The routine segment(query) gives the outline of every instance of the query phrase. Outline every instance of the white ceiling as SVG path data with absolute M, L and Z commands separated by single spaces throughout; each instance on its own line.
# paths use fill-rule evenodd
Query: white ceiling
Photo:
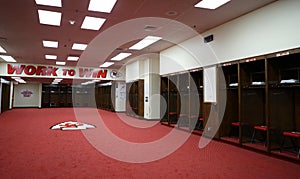
M 201 33 L 262 7 L 277 0 L 232 0 L 228 3 L 215 10 L 210 10 L 195 8 L 194 6 L 200 0 L 118 0 L 114 8 L 111 13 L 92 12 L 88 11 L 89 0 L 62 0 L 62 8 L 36 5 L 35 0 L 1 0 L 0 13 L 0 45 L 6 49 L 9 55 L 11 55 L 20 63 L 46 64 L 55 65 L 55 60 L 46 60 L 44 55 L 49 54 L 53 54 L 58 56 L 57 61 L 67 61 L 67 66 L 86 66 L 97 67 L 106 61 L 110 61 L 110 58 L 120 52 L 127 51 L 130 46 L 146 35 L 160 35 L 165 39 L 141 51 L 133 51 L 133 57 L 145 53 L 158 52 L 193 36 L 197 33 Z M 62 23 L 60 27 L 44 25 L 40 25 L 37 11 L 40 9 L 62 12 Z M 106 21 L 99 31 L 83 30 L 80 27 L 86 15 L 97 17 L 106 18 Z M 42 45 L 42 40 L 59 40 L 59 49 L 44 48 Z M 90 44 L 85 52 L 73 50 L 70 48 L 74 42 Z M 71 62 L 66 60 L 68 55 L 72 55 L 81 56 L 79 62 Z M 117 63 L 110 68 L 119 68 L 131 58 Z M 150 31 L 144 28 L 148 25 L 153 25 L 159 28 Z M 75 20 L 75 24 L 71 25 L 68 20 Z

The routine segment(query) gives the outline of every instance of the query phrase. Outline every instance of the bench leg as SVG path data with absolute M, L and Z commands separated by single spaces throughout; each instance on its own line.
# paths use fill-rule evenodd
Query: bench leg
M 254 128 L 251 140 L 251 143 L 255 142 L 254 141 L 256 130 Z
M 283 149 L 284 146 L 285 136 L 284 136 L 280 146 L 280 148 L 279 152 L 281 153 Z

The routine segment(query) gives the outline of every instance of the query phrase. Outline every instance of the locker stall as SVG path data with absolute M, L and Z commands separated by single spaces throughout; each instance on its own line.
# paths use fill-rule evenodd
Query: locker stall
M 179 102 L 180 98 L 179 96 L 179 92 L 177 88 L 178 84 L 178 76 L 176 75 L 171 75 L 173 76 L 169 76 L 168 85 L 169 89 L 168 98 L 168 125 L 173 125 L 177 124 L 178 120 L 179 110 Z
M 250 143 L 255 145 L 250 145 L 252 147 L 257 147 L 266 151 L 267 147 L 260 147 L 267 145 L 268 133 L 269 128 L 266 119 L 266 112 L 265 108 L 266 100 L 266 90 L 265 86 L 266 82 L 265 65 L 266 59 L 262 59 L 256 58 L 256 59 L 240 61 L 240 78 L 241 94 L 240 98 L 241 102 L 240 107 L 241 109 L 240 122 L 247 124 L 247 127 L 243 127 L 241 133 L 241 143 Z M 256 145 L 256 143 L 265 144 L 263 145 Z
M 161 106 L 160 110 L 161 110 L 160 114 L 161 118 L 160 122 L 164 123 L 168 123 L 168 110 L 169 112 L 168 105 L 168 93 L 169 95 L 168 88 L 168 78 L 166 77 L 161 77 L 161 92 L 162 100 L 161 98 L 161 103 L 160 107 Z
M 50 92 L 49 95 L 49 107 L 59 107 L 60 93 L 60 86 L 56 85 L 52 85 L 50 86 L 49 87 Z
M 130 82 L 126 83 L 126 88 L 127 92 L 125 93 L 129 94 L 126 96 L 126 114 L 132 116 L 140 118 L 143 118 L 144 116 L 144 80 L 139 79 L 138 81 Z
M 240 122 L 239 117 L 239 94 L 238 73 L 238 63 L 228 63 L 226 64 L 222 64 L 220 68 L 221 68 L 225 78 L 226 82 L 224 88 L 226 88 L 226 92 L 227 96 L 225 112 L 223 118 L 220 128 L 220 137 L 225 140 L 231 140 L 229 141 L 239 142 L 239 134 L 240 128 L 245 126 L 245 124 Z
M 97 100 L 96 98 L 97 108 L 98 108 L 110 111 L 114 111 L 114 106 L 115 92 L 114 83 L 110 84 L 112 85 L 103 86 L 99 86 L 94 90 L 96 90 L 95 94 L 96 92 Z
M 5 83 L 3 83 L 1 84 L 2 88 L 1 101 L 1 113 L 3 113 L 5 111 L 9 110 L 9 106 L 10 94 L 10 85 Z
M 190 100 L 189 104 L 190 110 L 190 126 L 191 126 L 190 130 L 202 130 L 204 126 L 203 121 L 203 70 L 201 69 L 193 71 L 190 74 Z
M 189 118 L 190 114 L 190 88 L 190 77 L 189 73 L 178 74 L 178 88 L 179 92 L 178 97 L 179 98 L 178 101 L 179 102 L 177 106 L 178 106 L 178 117 L 177 115 L 178 121 L 178 127 L 181 128 L 190 128 L 190 122 Z

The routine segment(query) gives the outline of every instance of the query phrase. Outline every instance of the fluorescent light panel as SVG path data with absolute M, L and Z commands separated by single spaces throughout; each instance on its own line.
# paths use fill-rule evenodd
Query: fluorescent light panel
M 117 55 L 110 60 L 120 61 L 126 58 L 132 54 L 130 53 L 121 53 Z
M 81 29 L 97 30 L 99 30 L 106 20 L 106 19 L 94 17 L 86 16 L 82 24 Z
M 51 41 L 43 40 L 43 46 L 45 47 L 54 48 L 58 48 L 58 41 Z
M 88 10 L 91 11 L 101 12 L 110 13 L 115 5 L 115 3 L 118 1 L 116 0 L 90 0 L 90 1 L 89 5 Z
M 61 0 L 35 0 L 36 4 L 40 5 L 51 6 L 58 7 L 62 7 L 62 3 Z
M 74 43 L 72 47 L 73 50 L 85 50 L 87 46 L 87 44 L 84 44 Z
M 40 24 L 43 24 L 56 26 L 60 26 L 61 22 L 61 18 L 62 14 L 60 12 L 56 12 L 43 10 L 38 10 L 38 12 Z
M 45 58 L 51 60 L 56 60 L 57 58 L 57 56 L 55 55 L 45 55 Z
M 56 64 L 57 65 L 66 65 L 66 62 L 57 61 Z
M 4 61 L 9 62 L 16 62 L 16 61 L 12 56 L 4 55 L 0 55 L 0 59 L 1 57 Z
M 58 79 L 54 79 L 53 82 L 60 82 L 64 79 L 62 79 L 56 78 Z
M 9 81 L 2 78 L 1 77 L 1 81 L 0 79 L 1 83 L 3 83 L 9 84 Z
M 98 85 L 100 86 L 111 86 L 112 84 L 112 82 L 105 82 L 107 83 L 102 83 Z
M 26 80 L 25 82 L 22 78 L 21 80 L 15 80 L 19 83 L 26 83 Z
M 93 84 L 95 82 L 93 81 L 88 81 L 80 84 L 82 85 L 86 85 Z
M 13 79 L 20 79 L 20 77 L 10 77 Z
M 209 9 L 215 9 L 225 4 L 231 0 L 203 0 L 201 1 L 195 5 L 195 7 Z
M 70 61 L 78 61 L 79 59 L 79 57 L 75 56 L 68 56 L 67 60 Z
M 114 62 L 105 62 L 105 63 L 99 66 L 100 67 L 108 67 L 114 64 Z
M 20 83 L 26 83 L 24 80 L 19 77 L 15 77 L 15 78 L 12 77 L 14 80 Z
M 161 37 L 153 36 L 148 36 L 146 37 L 134 45 L 129 48 L 129 49 L 134 50 L 140 50 L 156 42 L 161 39 L 162 39 Z
M 0 53 L 7 53 L 7 52 L 1 45 L 0 48 Z

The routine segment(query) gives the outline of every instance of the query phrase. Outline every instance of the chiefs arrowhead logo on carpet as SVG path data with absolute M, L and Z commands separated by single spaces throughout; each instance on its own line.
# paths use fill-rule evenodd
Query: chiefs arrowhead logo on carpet
M 85 129 L 96 128 L 96 126 L 89 124 L 87 124 L 79 122 L 67 121 L 69 122 L 63 122 L 50 127 L 50 129 L 54 129 L 67 130 L 81 130 Z

